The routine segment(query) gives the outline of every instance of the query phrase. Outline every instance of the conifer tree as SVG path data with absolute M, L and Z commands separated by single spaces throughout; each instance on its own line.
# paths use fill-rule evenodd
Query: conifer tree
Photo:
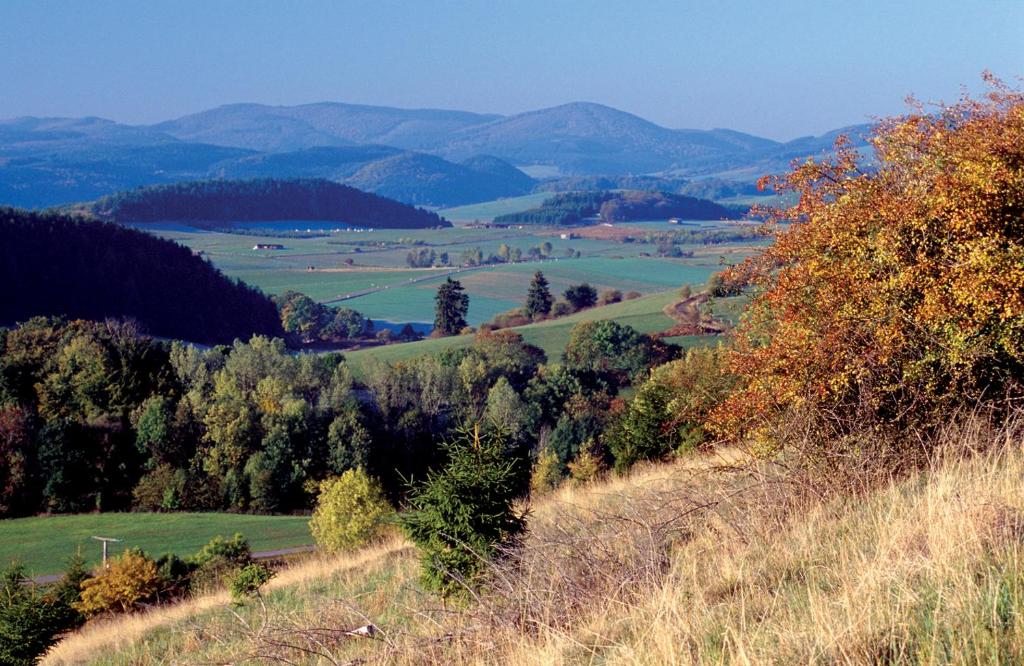
M 481 433 L 478 426 L 471 432 L 463 431 L 447 447 L 449 462 L 442 470 L 428 474 L 425 482 L 412 497 L 409 510 L 399 517 L 403 528 L 420 549 L 422 570 L 421 578 L 425 586 L 448 597 L 478 586 L 486 569 L 487 563 L 518 543 L 518 538 L 525 529 L 525 515 L 516 512 L 512 505 L 518 494 L 516 461 L 507 456 L 502 435 L 498 433 Z
M 441 335 L 455 335 L 467 325 L 465 317 L 468 312 L 469 298 L 464 292 L 461 283 L 448 277 L 439 288 L 435 298 L 436 305 L 434 326 L 436 331 Z
M 532 318 L 538 316 L 545 316 L 550 312 L 554 300 L 549 289 L 548 282 L 541 271 L 537 271 L 534 275 L 529 287 L 525 309 L 526 315 Z

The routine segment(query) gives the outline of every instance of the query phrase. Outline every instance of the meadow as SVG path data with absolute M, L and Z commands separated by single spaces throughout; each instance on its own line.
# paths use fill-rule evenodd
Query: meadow
M 530 324 L 512 329 L 521 335 L 525 341 L 543 349 L 550 363 L 560 363 L 573 326 L 581 322 L 609 319 L 628 325 L 643 333 L 659 332 L 670 328 L 676 323 L 663 312 L 664 307 L 680 298 L 676 290 L 657 293 L 636 299 L 589 309 L 564 317 Z M 473 343 L 473 334 L 443 338 L 433 338 L 415 342 L 394 344 L 345 352 L 346 360 L 356 377 L 362 376 L 374 362 L 395 363 L 426 355 L 436 355 L 447 349 L 455 349 L 467 347 Z M 685 347 L 706 344 L 714 344 L 717 338 L 706 336 L 680 336 L 667 340 Z
M 541 192 L 515 197 L 510 197 L 488 202 L 479 203 L 443 209 L 437 211 L 441 216 L 454 222 L 470 222 L 474 221 L 489 222 L 497 216 L 524 211 L 541 205 L 544 200 L 554 195 L 548 192 Z
M 568 485 L 533 502 L 530 529 L 515 575 L 503 576 L 472 602 L 444 607 L 419 588 L 415 548 L 399 538 L 347 555 L 305 560 L 271 580 L 260 603 L 232 609 L 227 593 L 196 598 L 174 606 L 93 623 L 68 637 L 49 654 L 44 664 L 235 663 L 266 654 L 298 664 L 331 663 L 404 664 L 677 664 L 826 663 L 971 664 L 1019 663 L 1024 654 L 1024 619 L 1017 611 L 1024 595 L 1020 580 L 1020 520 L 1024 497 L 1019 481 L 1024 461 L 1019 448 L 994 446 L 991 451 L 965 460 L 951 459 L 852 496 L 824 499 L 800 493 L 797 484 L 779 483 L 779 468 L 735 466 L 745 458 L 733 449 L 643 468 L 584 487 Z M 330 627 L 339 632 L 371 622 L 380 630 L 376 641 L 333 639 L 328 631 L 301 633 L 311 627 Z M 1011 441 L 1003 432 L 975 435 L 950 445 L 984 450 L 991 441 Z
M 13 561 L 24 564 L 30 576 L 53 574 L 63 570 L 68 557 L 80 550 L 91 566 L 101 561 L 102 546 L 93 536 L 120 538 L 122 542 L 110 544 L 110 555 L 119 554 L 127 548 L 139 547 L 152 557 L 172 552 L 181 556 L 191 555 L 214 537 L 220 535 L 227 537 L 239 532 L 247 538 L 254 552 L 308 545 L 312 543 L 307 516 L 273 516 L 215 513 L 105 513 L 98 514 L 57 515 L 0 520 L 0 568 Z
M 324 303 L 354 308 L 372 319 L 390 322 L 433 322 L 436 285 L 447 275 L 455 271 L 470 297 L 469 325 L 477 326 L 497 314 L 522 305 L 533 272 L 543 270 L 556 296 L 572 284 L 588 282 L 599 290 L 612 289 L 650 294 L 687 284 L 700 285 L 724 263 L 731 263 L 753 249 L 746 245 L 684 246 L 680 248 L 694 256 L 682 258 L 652 257 L 653 245 L 600 238 L 560 238 L 570 230 L 546 228 L 477 229 L 460 226 L 444 229 L 398 230 L 341 229 L 312 222 L 279 222 L 246 224 L 245 233 L 206 231 L 179 225 L 152 225 L 147 229 L 190 247 L 229 275 L 277 295 L 293 289 Z M 527 251 L 548 242 L 552 245 L 549 259 L 469 268 L 458 267 L 466 250 L 479 248 L 483 255 L 498 254 L 501 244 Z M 439 254 L 446 252 L 455 266 L 448 268 L 410 269 L 406 262 L 407 253 L 426 247 Z M 639 234 L 680 228 L 657 221 L 624 224 Z M 253 250 L 254 245 L 263 243 L 283 245 L 281 250 Z M 308 237 L 279 237 L 282 232 L 303 233 Z M 480 206 L 510 205 L 509 200 L 498 200 Z M 571 252 L 581 256 L 569 258 Z

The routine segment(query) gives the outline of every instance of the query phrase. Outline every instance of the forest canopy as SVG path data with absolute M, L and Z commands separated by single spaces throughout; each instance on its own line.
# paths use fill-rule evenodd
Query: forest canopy
M 564 225 L 578 224 L 589 218 L 598 218 L 602 221 L 613 222 L 676 218 L 695 220 L 739 219 L 745 213 L 745 209 L 724 206 L 708 200 L 677 194 L 655 191 L 587 191 L 562 193 L 545 200 L 540 207 L 496 217 L 494 222 L 500 224 L 531 224 Z
M 274 303 L 257 289 L 229 279 L 211 264 L 181 245 L 129 228 L 97 221 L 85 221 L 59 215 L 0 208 L 0 282 L 18 297 L 0 300 L 0 324 L 12 324 L 39 315 L 57 315 L 83 319 L 132 318 L 154 335 L 207 343 L 230 342 L 237 337 L 247 339 L 255 334 L 279 336 L 283 334 Z
M 89 212 L 103 219 L 118 222 L 148 222 L 171 221 L 207 224 L 201 226 L 224 226 L 218 223 L 247 221 L 300 220 L 336 221 L 344 224 L 382 228 L 427 228 L 452 226 L 447 220 L 431 212 L 323 179 L 256 179 L 252 180 L 204 180 L 143 187 L 105 197 L 89 205 Z

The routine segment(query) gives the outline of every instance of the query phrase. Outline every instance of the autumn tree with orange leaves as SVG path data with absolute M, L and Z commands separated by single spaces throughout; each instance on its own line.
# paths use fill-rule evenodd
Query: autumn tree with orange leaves
M 724 437 L 781 444 L 778 426 L 789 423 L 789 433 L 834 447 L 855 432 L 925 433 L 947 420 L 957 408 L 1007 404 L 1021 395 L 1024 376 L 1024 96 L 988 76 L 990 94 L 927 112 L 918 105 L 911 114 L 881 122 L 871 139 L 877 163 L 863 171 L 858 165 L 863 159 L 847 140 L 838 141 L 833 159 L 800 163 L 786 176 L 761 182 L 796 196 L 793 206 L 764 212 L 777 239 L 764 253 L 729 270 L 725 279 L 753 287 L 753 301 L 740 325 L 727 363 L 741 384 L 712 414 L 712 425 Z

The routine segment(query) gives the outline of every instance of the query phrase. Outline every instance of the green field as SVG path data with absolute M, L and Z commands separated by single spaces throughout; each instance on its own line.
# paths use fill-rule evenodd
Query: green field
M 452 269 L 410 269 L 406 264 L 407 253 L 424 247 L 449 255 L 452 264 L 461 264 L 464 251 L 478 247 L 484 255 L 497 254 L 502 243 L 525 252 L 546 242 L 552 245 L 551 259 L 540 261 L 493 265 L 459 272 L 458 277 L 470 298 L 469 324 L 476 326 L 491 319 L 494 315 L 522 305 L 533 272 L 543 270 L 556 296 L 573 284 L 588 282 L 599 290 L 614 289 L 651 294 L 685 284 L 700 285 L 724 263 L 732 263 L 750 249 L 750 245 L 687 246 L 694 256 L 676 259 L 652 257 L 653 246 L 605 239 L 559 238 L 562 229 L 531 227 L 520 229 L 471 229 L 463 227 L 413 230 L 378 230 L 326 229 L 322 236 L 294 238 L 205 231 L 179 225 L 148 225 L 146 229 L 185 245 L 208 259 L 227 274 L 275 295 L 294 289 L 322 302 L 354 308 L 373 319 L 395 322 L 432 322 L 434 313 L 434 298 L 439 280 Z M 304 231 L 306 224 L 316 230 L 316 223 L 284 222 L 270 223 L 277 232 Z M 629 223 L 639 233 L 670 228 L 664 221 Z M 282 250 L 260 251 L 251 249 L 258 243 L 283 244 Z M 512 199 L 479 206 L 511 205 Z M 569 250 L 580 253 L 580 258 L 565 258 Z M 250 227 L 251 233 L 272 233 Z
M 48 516 L 0 520 L 0 567 L 14 561 L 22 562 L 33 576 L 57 573 L 63 570 L 66 560 L 79 549 L 91 564 L 99 563 L 101 556 L 101 544 L 90 537 L 98 536 L 124 539 L 122 543 L 111 544 L 110 554 L 121 553 L 126 547 L 140 547 L 153 557 L 169 552 L 184 556 L 192 554 L 216 535 L 231 536 L 238 531 L 248 539 L 253 551 L 271 550 L 311 544 L 312 540 L 308 527 L 308 516 L 268 516 L 210 513 L 108 513 Z
M 666 330 L 675 323 L 661 311 L 664 307 L 678 298 L 678 293 L 673 290 L 606 306 L 593 308 L 565 317 L 532 324 L 512 329 L 523 336 L 524 340 L 543 349 L 551 362 L 556 363 L 560 361 L 572 327 L 579 322 L 611 319 L 633 327 L 640 332 L 648 333 Z M 345 356 L 355 375 L 359 376 L 374 362 L 394 363 L 426 355 L 437 355 L 446 349 L 465 347 L 472 344 L 473 336 L 467 335 L 390 345 L 346 352 Z M 702 341 L 711 338 L 697 338 Z
M 444 209 L 437 211 L 440 215 L 453 222 L 471 222 L 475 220 L 482 222 L 489 222 L 499 215 L 521 212 L 540 205 L 546 199 L 550 198 L 554 194 L 545 192 L 505 198 L 492 201 Z

